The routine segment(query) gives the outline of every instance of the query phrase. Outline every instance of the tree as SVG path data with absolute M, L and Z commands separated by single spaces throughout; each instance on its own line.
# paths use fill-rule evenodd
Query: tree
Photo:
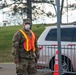
M 8 4 L 8 2 L 7 2 L 8 0 L 6 1 L 6 0 L 2 1 L 1 5 L 0 5 L 0 9 L 3 9 L 8 7 L 12 7 L 11 13 L 8 14 L 12 16 L 17 16 L 17 15 L 20 15 L 21 18 L 21 20 L 24 15 L 27 15 L 28 12 L 27 9 L 32 10 L 32 20 L 35 20 L 41 16 L 43 15 L 51 18 L 51 17 L 56 17 L 56 13 L 53 13 L 52 11 L 45 12 L 45 10 L 43 10 L 44 9 L 44 6 L 43 9 L 41 9 L 41 6 L 39 6 L 36 4 L 41 3 L 42 5 L 43 3 L 46 4 L 47 3 L 47 5 L 50 4 L 50 6 L 53 6 L 55 9 L 56 6 L 55 3 L 53 2 L 54 0 L 42 0 L 42 2 L 40 2 L 41 0 L 11 0 L 11 4 Z M 60 11 L 61 13 L 61 17 L 65 12 L 62 12 L 63 11 L 63 8 L 65 8 L 65 10 L 67 10 L 67 8 L 70 8 L 70 9 L 75 9 L 76 7 L 75 7 L 75 3 L 74 4 L 68 4 L 69 5 L 64 7 L 64 0 L 62 0 L 62 4 L 61 4 L 61 11 Z M 32 6 L 29 7 L 27 6 L 28 4 L 27 1 L 32 1 Z M 67 12 L 67 11 L 66 12 Z M 62 18 L 62 17 L 61 18 Z
M 7 8 L 6 7 L 12 7 L 12 11 L 11 11 L 12 12 L 11 15 L 15 16 L 14 15 L 17 16 L 17 14 L 21 15 L 22 18 L 25 15 L 29 16 L 29 15 L 31 16 L 30 14 L 33 13 L 32 17 L 33 16 L 32 20 L 35 20 L 40 17 L 40 15 L 45 14 L 46 16 L 50 16 L 50 15 L 53 16 L 54 14 L 51 13 L 51 12 L 45 13 L 45 11 L 43 9 L 40 9 L 41 8 L 35 5 L 38 3 L 37 0 L 11 0 L 11 4 L 8 4 L 6 0 L 3 1 L 1 6 L 1 9 Z M 36 4 L 32 6 L 30 5 L 33 2 L 34 3 Z M 46 0 L 44 0 L 44 3 L 47 3 Z M 39 1 L 39 3 L 43 3 L 38 0 Z M 29 1 L 33 1 L 31 3 Z M 29 9 L 29 11 L 27 9 Z M 29 14 L 27 14 L 28 12 Z M 32 13 L 31 10 L 32 10 Z M 38 11 L 40 11 L 38 12 Z M 43 0 L 42 1 L 43 1 Z M 36 3 L 37 2 L 37 3 Z M 29 5 L 30 5 L 30 6 Z M 12 6 L 13 6 L 13 7 Z

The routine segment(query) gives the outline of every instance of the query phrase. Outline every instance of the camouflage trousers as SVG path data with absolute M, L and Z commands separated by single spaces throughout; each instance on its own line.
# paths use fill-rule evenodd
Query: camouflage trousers
M 19 75 L 36 75 L 37 71 L 36 67 L 36 63 L 34 59 L 21 59 L 21 62 L 18 64 L 16 64 L 16 74 Z

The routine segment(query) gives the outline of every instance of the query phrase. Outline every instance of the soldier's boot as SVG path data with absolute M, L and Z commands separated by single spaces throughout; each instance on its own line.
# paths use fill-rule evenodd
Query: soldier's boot
M 0 69 L 2 69 L 2 66 L 0 66 Z

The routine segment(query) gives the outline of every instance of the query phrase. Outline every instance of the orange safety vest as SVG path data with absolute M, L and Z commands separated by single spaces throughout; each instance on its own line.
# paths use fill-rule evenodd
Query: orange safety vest
M 25 50 L 28 51 L 33 50 L 34 53 L 36 49 L 34 45 L 35 41 L 35 35 L 30 29 L 31 35 L 32 33 L 32 38 L 31 38 L 22 30 L 19 31 L 23 34 L 23 35 L 26 40 L 23 44 Z

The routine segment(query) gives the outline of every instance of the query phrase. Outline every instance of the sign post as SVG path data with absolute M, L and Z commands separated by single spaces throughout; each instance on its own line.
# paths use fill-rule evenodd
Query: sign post
M 59 75 L 62 75 L 62 71 L 61 62 L 61 31 L 60 27 L 61 23 L 60 16 L 60 0 L 56 0 L 57 10 L 56 15 L 57 13 L 57 35 L 58 47 L 58 69 Z

